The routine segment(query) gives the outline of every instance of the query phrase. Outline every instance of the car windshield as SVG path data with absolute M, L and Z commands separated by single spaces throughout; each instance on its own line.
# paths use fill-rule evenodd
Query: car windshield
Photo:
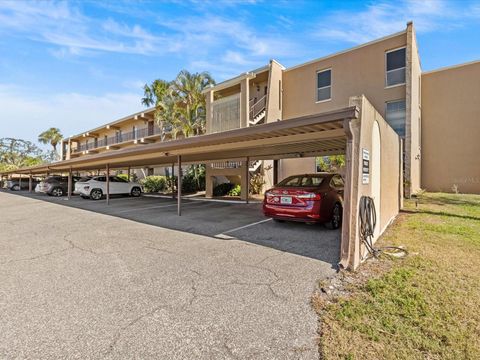
M 90 177 L 82 177 L 77 181 L 80 182 L 86 182 L 90 180 L 92 178 Z
M 278 187 L 311 187 L 320 186 L 323 182 L 326 176 L 322 175 L 303 175 L 299 176 L 292 176 L 285 179 L 276 185 Z

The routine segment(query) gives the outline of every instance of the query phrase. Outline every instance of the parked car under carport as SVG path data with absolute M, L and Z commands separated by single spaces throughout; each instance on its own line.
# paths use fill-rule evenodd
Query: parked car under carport
M 10 179 L 6 181 L 5 186 L 6 189 L 14 191 L 25 190 L 29 190 L 29 179 L 24 178 L 20 180 L 20 178 L 15 178 L 17 179 Z M 35 188 L 40 182 L 36 179 L 32 179 L 32 188 Z
M 53 176 L 45 178 L 45 180 L 39 183 L 38 187 L 35 188 L 35 192 L 44 193 L 48 195 L 58 197 L 66 195 L 68 192 L 68 176 Z M 71 189 L 73 192 L 75 183 L 81 179 L 80 177 L 76 176 L 72 176 L 72 182 Z
M 79 179 L 75 185 L 74 193 L 79 195 L 83 198 L 89 198 L 93 200 L 100 200 L 107 192 L 107 180 L 106 176 L 95 176 L 95 177 Z M 108 192 L 112 195 L 130 195 L 134 197 L 140 196 L 143 191 L 141 184 L 133 182 L 128 182 L 128 181 L 116 176 L 109 176 L 109 187 Z

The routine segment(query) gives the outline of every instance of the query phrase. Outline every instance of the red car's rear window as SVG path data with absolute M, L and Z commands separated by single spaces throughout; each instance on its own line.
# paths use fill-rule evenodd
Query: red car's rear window
M 292 176 L 285 179 L 276 185 L 276 187 L 311 187 L 320 186 L 323 182 L 327 176 L 321 175 L 303 175 L 301 176 Z

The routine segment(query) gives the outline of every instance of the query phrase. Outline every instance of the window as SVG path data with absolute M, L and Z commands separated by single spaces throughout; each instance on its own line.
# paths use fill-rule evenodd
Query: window
M 405 130 L 406 108 L 406 103 L 404 99 L 403 100 L 393 101 L 386 103 L 386 120 L 389 124 L 397 133 L 397 134 L 403 138 L 405 137 Z
M 327 69 L 329 70 L 325 70 L 317 72 L 317 102 L 330 100 L 331 98 L 331 69 Z
M 278 184 L 277 186 L 284 187 L 305 187 L 318 186 L 323 183 L 324 177 L 324 176 L 319 175 L 317 176 L 294 176 L 287 178 Z
M 115 176 L 112 181 L 122 183 L 127 183 L 128 181 L 124 179 L 117 176 Z
M 406 48 L 402 48 L 386 52 L 386 87 L 391 86 L 405 84 L 406 74 L 405 76 L 406 64 Z

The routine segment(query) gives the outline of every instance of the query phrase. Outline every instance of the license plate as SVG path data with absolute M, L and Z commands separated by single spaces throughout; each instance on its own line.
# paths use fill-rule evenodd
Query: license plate
M 283 204 L 292 204 L 292 197 L 284 197 L 282 196 L 280 200 L 280 203 Z

